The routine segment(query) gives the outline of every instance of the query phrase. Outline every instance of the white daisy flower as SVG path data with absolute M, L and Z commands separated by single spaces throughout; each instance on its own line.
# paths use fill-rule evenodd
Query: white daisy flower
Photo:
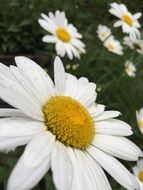
M 137 76 L 136 75 L 136 68 L 134 64 L 130 61 L 127 60 L 124 65 L 125 66 L 125 70 L 128 75 L 128 76 L 133 77 Z
M 111 29 L 106 26 L 102 25 L 98 25 L 98 27 L 97 31 L 98 37 L 101 41 L 105 41 L 111 34 Z
M 115 40 L 113 36 L 110 36 L 104 43 L 104 45 L 108 50 L 109 51 L 119 55 L 123 55 L 123 48 L 118 40 Z
M 142 133 L 143 135 L 143 108 L 142 108 L 138 111 L 136 111 L 136 115 L 138 126 L 140 130 Z
M 136 49 L 136 50 L 139 54 L 143 55 L 143 40 L 141 39 L 131 38 L 127 36 L 125 38 L 124 36 L 123 42 L 124 44 L 128 46 L 128 47 L 132 49 Z
M 40 14 L 42 18 L 38 19 L 39 24 L 47 31 L 51 34 L 49 34 L 43 37 L 43 42 L 50 43 L 54 43 L 56 44 L 55 48 L 58 56 L 64 57 L 66 53 L 70 59 L 73 59 L 73 57 L 80 58 L 81 53 L 85 53 L 85 47 L 84 43 L 80 40 L 82 37 L 82 35 L 78 33 L 77 29 L 71 24 L 69 24 L 64 12 L 61 12 L 57 10 L 55 13 L 55 16 L 54 14 L 50 12 L 48 16 L 44 14 Z
M 111 3 L 111 7 L 109 11 L 112 14 L 120 19 L 119 21 L 118 19 L 118 21 L 114 23 L 114 27 L 117 27 L 122 26 L 122 31 L 125 33 L 127 33 L 131 36 L 129 37 L 137 38 L 135 37 L 140 37 L 140 33 L 138 29 L 141 27 L 138 21 L 138 20 L 141 16 L 142 14 L 140 12 L 135 14 L 134 15 L 129 12 L 127 8 L 124 4 L 120 4 L 113 2 L 115 3 Z
M 135 166 L 131 169 L 133 169 L 133 172 L 140 186 L 140 190 L 143 190 L 143 159 L 142 159 L 138 161 L 136 166 Z
M 10 68 L 0 63 L 0 97 L 5 101 L 17 109 L 0 109 L 0 116 L 5 117 L 0 120 L 0 150 L 9 150 L 21 145 L 27 144 L 24 152 L 14 169 L 8 181 L 7 190 L 25 190 L 31 189 L 37 184 L 50 168 L 51 168 L 55 185 L 58 190 L 91 190 L 95 189 L 102 190 L 112 190 L 102 167 L 119 183 L 126 188 L 131 190 L 138 189 L 138 184 L 134 177 L 116 158 L 132 161 L 136 161 L 142 154 L 141 150 L 133 143 L 125 137 L 132 134 L 131 127 L 122 121 L 114 118 L 121 114 L 117 111 L 105 111 L 103 105 L 95 104 L 96 96 L 96 85 L 86 78 L 82 77 L 78 79 L 74 76 L 65 72 L 62 62 L 58 57 L 55 59 L 54 68 L 54 83 L 41 67 L 31 60 L 24 57 L 17 57 L 15 59 L 17 66 L 10 66 Z

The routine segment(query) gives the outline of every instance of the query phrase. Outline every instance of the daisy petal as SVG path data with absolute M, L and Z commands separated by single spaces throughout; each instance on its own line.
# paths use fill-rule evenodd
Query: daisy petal
M 15 60 L 18 67 L 23 76 L 23 78 L 22 82 L 27 82 L 27 84 L 31 90 L 32 94 L 36 97 L 41 104 L 42 105 L 47 101 L 47 97 L 51 96 L 51 88 L 53 88 L 53 84 L 52 80 L 50 78 L 44 70 L 37 64 L 33 61 L 27 58 L 28 57 L 18 56 L 20 57 L 16 57 Z M 17 77 L 17 80 L 19 80 L 19 77 Z M 53 93 L 54 93 L 54 89 L 53 89 Z M 16 74 L 15 71 L 14 74 Z
M 0 137 L 21 137 L 35 135 L 41 132 L 45 131 L 45 127 L 42 122 L 35 121 L 29 118 L 19 117 L 15 117 L 13 118 L 6 118 L 0 119 Z
M 123 23 L 123 21 L 119 20 L 120 21 L 116 21 L 113 26 L 116 27 L 118 27 L 122 25 Z
M 10 71 L 9 67 L 8 67 L 5 65 L 4 64 L 0 63 L 0 74 L 5 76 L 6 77 L 10 79 L 13 78 L 13 77 Z
M 54 23 L 48 22 L 43 19 L 38 19 L 38 22 L 42 28 L 43 28 L 47 31 L 52 34 L 54 34 L 56 26 L 55 27 Z
M 65 72 L 61 59 L 58 57 L 55 58 L 54 67 L 54 74 L 55 84 L 56 90 L 58 93 L 59 94 L 63 94 L 65 89 L 65 78 L 66 80 Z
M 87 107 L 89 107 L 95 102 L 97 95 L 95 91 L 96 87 L 96 84 L 92 83 L 89 83 L 89 84 L 85 86 L 86 87 L 82 89 L 84 90 L 80 92 L 80 97 L 78 98 L 81 103 Z
M 71 49 L 71 46 L 69 44 L 65 44 L 65 48 L 68 56 L 70 60 L 71 59 L 72 61 L 73 57 L 73 53 Z
M 66 73 L 66 79 L 65 90 L 64 95 L 66 96 L 70 96 L 74 98 L 75 98 L 77 93 L 78 87 L 78 81 L 76 77 L 71 74 Z
M 53 176 L 54 182 L 58 190 L 64 190 L 71 189 L 72 179 L 73 176 L 72 165 L 67 152 L 67 147 L 64 146 L 64 145 L 57 141 L 52 152 L 52 156 L 51 161 Z
M 93 144 L 95 146 L 100 149 L 101 149 L 106 152 L 116 157 L 126 160 L 130 161 L 134 161 L 138 160 L 138 157 L 142 155 L 142 153 L 140 149 L 133 143 L 127 139 L 123 137 L 117 137 L 113 136 L 105 135 L 96 134 Z
M 118 117 L 121 113 L 117 111 L 104 111 L 104 112 L 100 114 L 94 118 L 96 122 L 97 121 L 106 120 L 111 118 Z
M 66 20 L 65 13 L 64 12 L 60 12 L 58 9 L 55 14 L 55 16 L 56 22 L 59 28 L 61 28 L 66 27 L 67 23 L 67 18 Z
M 110 174 L 117 182 L 127 189 L 131 190 L 138 189 L 139 189 L 139 186 L 133 175 L 116 159 L 113 157 L 94 147 L 90 146 L 91 147 L 87 150 L 92 157 Z
M 103 171 L 96 161 L 94 161 L 92 157 L 86 153 L 75 149 L 77 157 L 79 162 L 79 164 L 81 167 L 82 173 L 86 182 L 88 190 L 93 190 L 95 186 L 97 189 L 104 190 L 111 190 L 110 184 L 109 183 Z
M 80 47 L 84 48 L 85 46 L 85 45 L 81 40 L 77 39 L 73 39 L 71 43 L 78 49 L 80 49 Z
M 41 109 L 39 105 L 36 101 L 22 86 L 16 79 L 9 68 L 1 64 L 0 65 L 0 98 L 4 100 L 6 102 L 14 107 L 15 107 L 22 110 L 25 114 L 31 116 L 36 119 L 42 120 L 43 115 L 41 111 Z M 21 101 L 22 100 L 24 101 Z
M 77 49 L 71 44 L 69 44 L 69 48 L 71 49 L 72 53 L 75 57 L 80 58 L 80 54 L 78 49 Z
M 6 152 L 6 153 L 15 149 L 16 147 L 24 145 L 28 143 L 29 143 L 29 142 L 33 137 L 34 136 L 29 136 L 27 137 L 15 137 L 17 138 L 9 137 L 0 137 L 0 151 L 2 151 Z
M 139 12 L 133 15 L 134 19 L 139 19 L 142 15 L 143 14 Z
M 85 180 L 84 180 L 81 172 L 81 168 L 79 167 L 79 163 L 75 154 L 74 150 L 70 148 L 67 149 L 69 157 L 71 161 L 73 168 L 73 179 L 72 183 L 71 190 L 77 190 L 84 189 L 82 190 L 86 189 L 85 184 Z
M 0 111 L 0 117 L 15 117 L 13 116 L 20 117 L 26 117 L 26 115 L 21 111 L 17 109 L 11 109 L 5 108 L 1 108 Z
M 19 189 L 24 190 L 32 189 L 41 179 L 46 173 L 49 170 L 50 166 L 50 155 L 49 155 L 46 160 L 43 161 L 38 167 L 32 168 L 27 168 L 24 163 L 24 158 L 22 155 L 21 157 L 17 164 L 12 172 L 8 181 L 7 188 L 7 190 L 15 190 Z
M 45 22 L 46 20 L 48 25 L 49 23 L 51 26 L 52 27 L 55 29 L 56 28 L 56 24 L 54 19 L 55 19 L 54 15 L 51 13 L 50 14 L 49 12 L 49 17 L 43 13 L 41 13 L 41 16 Z M 52 17 L 52 19 L 50 18 L 51 14 L 52 14 L 53 19 Z
M 55 136 L 48 132 L 46 132 L 38 135 L 34 138 L 32 140 L 27 146 L 24 153 L 24 163 L 27 168 L 33 168 L 37 167 L 45 161 L 45 160 L 51 152 L 54 145 L 55 140 Z
M 143 159 L 139 160 L 138 159 L 137 165 L 140 170 L 143 170 Z
M 49 35 L 47 35 L 43 37 L 42 40 L 42 41 L 48 43 L 46 42 L 51 43 L 56 43 L 57 42 L 57 38 L 55 36 Z
M 140 171 L 140 169 L 136 166 L 135 166 L 132 168 L 134 175 L 138 176 L 138 175 Z
M 111 135 L 122 136 L 128 136 L 132 135 L 133 132 L 132 131 L 131 127 L 126 123 L 120 120 L 114 119 L 107 119 L 109 120 L 105 120 L 97 122 L 96 122 L 95 126 L 96 124 L 96 133 L 103 134 Z
M 12 91 L 12 89 L 4 88 L 0 87 L 0 98 L 4 100 L 6 102 L 14 107 L 19 109 L 23 111 L 26 115 L 30 116 L 35 119 L 42 121 L 43 121 L 43 114 L 41 110 L 40 105 L 39 105 L 31 99 L 26 99 L 26 97 L 21 94 L 20 94 L 13 89 Z
M 56 44 L 56 50 L 58 55 L 62 57 L 64 57 L 66 52 L 66 50 L 64 46 L 64 43 L 60 41 L 59 40 Z
M 105 110 L 105 106 L 101 104 L 96 104 L 94 105 L 89 108 L 88 109 L 88 110 L 92 117 L 95 117 L 100 114 Z
M 75 99 L 76 99 L 81 102 L 84 106 L 89 108 L 90 107 L 95 103 L 96 97 L 97 95 L 95 91 L 96 89 L 96 84 L 89 82 L 88 82 L 84 80 L 79 79 L 78 82 L 78 88 L 77 93 L 75 97 Z

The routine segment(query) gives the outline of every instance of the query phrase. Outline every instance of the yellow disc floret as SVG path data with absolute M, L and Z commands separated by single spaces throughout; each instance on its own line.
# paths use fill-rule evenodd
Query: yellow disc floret
M 56 34 L 59 39 L 64 42 L 69 42 L 71 39 L 71 35 L 70 34 L 66 29 L 62 28 L 58 28 L 56 31 Z
M 57 139 L 65 145 L 68 146 L 75 148 L 82 149 L 82 150 L 89 146 L 94 138 L 95 132 L 94 122 L 92 118 L 86 109 L 79 102 L 74 99 L 70 97 L 62 96 L 54 96 L 56 97 L 51 97 L 45 104 L 43 107 L 43 111 L 45 118 L 45 123 L 47 127 L 47 131 L 48 130 L 55 135 Z
M 132 20 L 131 16 L 127 15 L 123 15 L 122 20 L 131 27 L 133 24 L 133 18 Z
M 143 171 L 140 171 L 138 177 L 141 182 L 143 182 Z
M 113 44 L 108 44 L 107 47 L 109 51 L 114 49 L 114 48 Z
M 139 120 L 138 121 L 139 128 L 143 128 L 143 119 Z

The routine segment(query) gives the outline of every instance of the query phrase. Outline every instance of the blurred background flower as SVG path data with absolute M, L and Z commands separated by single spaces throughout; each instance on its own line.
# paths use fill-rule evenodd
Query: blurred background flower
M 138 20 L 141 16 L 142 14 L 140 12 L 133 15 L 128 11 L 127 7 L 123 4 L 119 4 L 114 2 L 115 3 L 111 3 L 111 9 L 108 11 L 112 14 L 120 19 L 121 20 L 119 20 L 114 23 L 114 27 L 117 27 L 122 26 L 122 30 L 124 33 L 128 33 L 132 38 L 140 37 L 140 33 L 138 29 L 141 27 L 141 26 L 138 21 Z
M 143 47 L 142 42 L 143 36 L 142 25 L 143 27 L 142 18 L 139 21 L 136 16 L 135 22 L 140 22 L 141 28 L 136 27 L 134 24 L 133 28 L 128 26 L 130 28 L 129 33 L 135 29 L 140 32 L 140 38 L 134 39 L 129 38 L 128 42 L 131 42 L 131 45 L 125 44 L 123 39 L 127 34 L 122 32 L 122 27 L 117 28 L 113 26 L 117 19 L 115 16 L 109 13 L 110 5 L 115 1 L 99 0 L 90 1 L 84 0 L 71 0 L 67 1 L 63 0 L 55 0 L 51 1 L 43 0 L 20 0 L 1 0 L 0 13 L 0 61 L 7 65 L 14 64 L 14 59 L 15 55 L 25 55 L 33 59 L 43 67 L 48 73 L 52 74 L 52 64 L 56 54 L 55 49 L 55 44 L 43 43 L 42 38 L 48 34 L 46 30 L 42 29 L 38 23 L 41 13 L 48 15 L 51 11 L 54 15 L 57 10 L 64 11 L 68 21 L 74 25 L 82 36 L 82 40 L 86 46 L 85 48 L 86 53 L 81 55 L 81 59 L 74 58 L 71 61 L 66 54 L 62 59 L 67 71 L 79 77 L 84 76 L 95 82 L 99 88 L 96 88 L 100 91 L 98 94 L 97 100 L 99 103 L 108 105 L 107 109 L 119 110 L 122 114 L 120 118 L 130 124 L 134 132 L 130 139 L 138 145 L 143 151 L 143 135 L 141 132 L 136 120 L 136 110 L 139 110 L 143 105 L 143 56 L 142 58 Z M 18 147 L 15 152 L 11 152 L 7 155 L 1 153 L 0 158 L 0 189 L 5 189 L 7 179 L 9 174 L 21 153 L 24 150 Z M 99 38 L 97 32 L 99 25 L 107 26 L 111 31 L 112 35 L 119 41 L 125 53 L 121 56 L 115 53 L 110 52 L 104 45 Z M 115 3 L 122 4 L 127 8 L 126 14 L 133 19 L 133 14 L 143 12 L 143 5 L 140 0 L 136 0 L 132 2 L 129 0 L 119 0 Z M 44 179 L 39 183 L 35 190 L 40 190 L 47 189 L 54 190 L 51 174 L 48 173 Z M 125 68 L 124 64 L 128 59 L 136 66 L 136 77 L 129 77 L 125 72 Z M 113 189 L 116 190 L 125 190 L 124 189 L 108 176 Z M 135 163 L 127 164 L 129 163 L 123 162 L 129 170 Z M 1 101 L 1 107 L 9 106 Z
M 128 61 L 126 61 L 125 64 L 125 70 L 128 75 L 128 76 L 133 77 L 135 77 L 136 73 L 136 68 L 132 62 Z
M 54 43 L 56 44 L 55 47 L 57 55 L 64 57 L 66 53 L 70 59 L 73 59 L 73 57 L 80 58 L 80 54 L 85 53 L 85 47 L 84 43 L 79 39 L 83 38 L 81 34 L 77 32 L 77 30 L 72 24 L 68 24 L 67 17 L 66 19 L 65 12 L 61 12 L 57 10 L 55 13 L 55 16 L 51 11 L 48 16 L 44 14 L 41 14 L 42 19 L 38 19 L 39 24 L 47 31 L 51 34 L 49 35 L 47 35 L 42 38 L 43 42 L 50 43 Z
M 108 52 L 112 52 L 119 55 L 123 55 L 123 48 L 120 43 L 120 42 L 114 39 L 114 36 L 111 36 L 107 39 L 106 40 L 104 43 L 104 46 L 110 51 Z
M 136 115 L 138 126 L 140 130 L 142 133 L 143 135 L 143 108 L 142 108 L 138 111 L 136 111 Z
M 140 185 L 140 190 L 143 190 L 143 159 L 142 159 L 138 161 L 136 166 L 135 166 L 131 169 L 133 169 L 133 172 L 137 180 Z
M 97 33 L 99 38 L 101 41 L 105 41 L 111 34 L 111 29 L 106 26 L 102 25 L 98 25 Z

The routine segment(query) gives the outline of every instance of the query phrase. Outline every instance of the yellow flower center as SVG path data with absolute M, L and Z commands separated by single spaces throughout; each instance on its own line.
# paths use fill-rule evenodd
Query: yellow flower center
M 56 139 L 63 143 L 64 145 L 83 150 L 84 149 L 90 145 L 94 137 L 95 133 L 95 129 L 94 122 L 92 118 L 89 114 L 87 110 L 77 101 L 76 100 L 71 98 L 72 97 L 60 96 L 54 96 L 56 97 L 51 97 L 45 104 L 43 107 L 43 111 L 45 118 L 45 123 L 47 127 L 47 131 L 48 130 L 56 136 Z
M 128 15 L 123 15 L 122 20 L 131 27 L 133 24 L 133 19 Z
M 56 31 L 56 34 L 59 39 L 64 42 L 69 42 L 71 39 L 71 35 L 70 34 L 66 29 L 62 28 L 58 28 Z
M 107 47 L 109 50 L 113 50 L 114 48 L 115 47 L 111 44 L 108 44 Z
M 139 171 L 138 177 L 141 182 L 143 182 L 143 171 L 141 171 L 140 173 Z
M 143 128 L 143 120 L 139 120 L 138 123 L 139 127 L 142 128 Z
M 106 36 L 106 34 L 104 33 L 102 33 L 100 34 L 101 38 L 105 38 Z

